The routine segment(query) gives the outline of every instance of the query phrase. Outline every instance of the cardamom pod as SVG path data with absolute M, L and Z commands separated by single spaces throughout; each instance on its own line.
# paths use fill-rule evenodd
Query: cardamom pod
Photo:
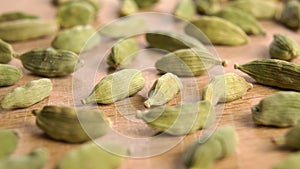
M 200 140 L 198 140 L 193 143 L 188 147 L 183 156 L 184 164 L 188 169 L 209 169 L 213 165 L 214 161 L 228 156 L 234 152 L 238 144 L 238 136 L 236 132 L 235 131 L 234 127 L 230 126 L 225 126 L 221 128 L 218 128 L 204 143 Z
M 35 80 L 32 81 L 23 86 L 15 88 L 11 92 L 4 96 L 0 102 L 1 102 L 1 107 L 4 109 L 9 109 L 24 108 L 29 107 L 34 104 L 39 102 L 49 96 L 52 90 L 52 83 L 50 79 L 44 78 L 43 79 Z
M 260 24 L 256 19 L 256 18 L 252 16 L 252 15 L 241 10 L 237 8 L 232 8 L 228 7 L 221 10 L 214 14 L 216 16 L 224 19 L 238 26 L 246 33 L 250 35 L 252 34 L 254 35 L 258 35 L 260 34 L 265 35 L 266 33 L 263 29 Z
M 6 63 L 10 62 L 15 54 L 14 55 L 14 51 L 11 45 L 7 43 L 0 39 L 0 63 Z
M 93 6 L 96 11 L 98 11 L 100 7 L 100 0 L 52 0 L 53 4 L 59 6 L 63 5 L 67 3 L 75 2 L 80 1 L 85 1 L 89 3 Z
M 120 5 L 119 14 L 121 16 L 125 16 L 130 15 L 137 12 L 139 10 L 137 5 L 135 1 L 136 0 L 122 0 Z
M 228 63 L 225 61 L 220 60 L 206 50 L 190 49 L 182 49 L 166 55 L 157 61 L 155 64 L 156 69 L 161 73 L 164 73 L 169 72 L 174 74 L 178 76 L 198 76 L 204 73 L 208 70 L 214 66 L 220 65 L 224 66 Z
M 129 39 L 123 39 L 119 41 L 112 47 L 111 52 L 108 57 L 107 62 L 107 63 L 111 68 L 120 69 L 126 68 L 128 66 L 135 60 L 137 56 L 137 51 L 138 53 L 139 49 L 137 42 L 132 38 L 127 38 Z
M 296 92 L 285 91 L 283 92 L 278 92 L 272 95 L 268 96 L 264 98 L 256 105 L 252 107 L 252 117 L 255 123 L 257 124 L 269 126 L 284 127 L 295 126 L 300 120 L 300 111 L 299 113 L 300 108 L 299 104 L 298 104 L 300 100 L 300 93 Z
M 218 11 L 221 7 L 221 1 L 223 0 L 195 0 L 195 3 L 198 11 L 202 14 L 210 15 Z
M 135 0 L 135 1 L 139 8 L 146 8 L 150 7 L 154 5 L 158 2 L 160 1 L 158 0 Z
M 293 154 L 288 156 L 288 157 L 279 162 L 272 167 L 272 169 L 298 169 L 300 164 L 299 157 L 300 159 L 300 152 L 297 152 Z
M 8 158 L 4 159 L 0 161 L 0 169 L 42 169 L 43 167 L 46 163 L 48 159 L 48 154 L 45 150 L 41 148 L 38 148 L 23 156 L 17 157 L 12 156 Z
M 4 129 L 0 129 L 0 161 L 5 158 L 11 155 L 15 150 L 18 144 L 19 137 L 18 136 L 16 132 Z
M 204 16 L 199 19 L 192 22 L 185 27 L 185 32 L 189 35 L 194 37 L 204 43 L 210 43 L 218 45 L 224 45 L 233 46 L 242 45 L 248 43 L 248 37 L 244 31 L 241 28 L 226 20 L 218 17 L 210 16 Z M 195 26 L 203 32 L 203 34 L 199 34 L 197 29 L 196 31 L 194 27 Z M 204 36 L 206 35 L 207 37 Z
M 50 48 L 45 49 L 37 48 L 21 55 L 20 59 L 24 67 L 25 68 L 35 74 L 47 77 L 52 77 L 65 76 L 70 74 L 77 70 L 81 66 L 80 63 L 79 56 L 76 54 L 70 51 L 62 50 L 57 50 Z
M 249 83 L 243 78 L 233 73 L 226 73 L 226 74 L 213 77 L 211 81 L 208 85 L 204 87 L 202 96 L 203 100 L 207 100 L 211 102 L 213 104 L 211 105 L 215 105 L 219 102 L 230 102 L 241 98 L 249 89 L 253 88 L 253 84 Z
M 155 48 L 168 51 L 171 52 L 181 49 L 193 48 L 206 49 L 206 47 L 199 41 L 190 36 L 173 32 L 160 31 L 156 31 L 154 32 L 150 32 L 146 33 L 146 39 L 151 48 Z
M 281 136 L 277 137 L 276 136 L 273 140 L 275 143 L 276 144 L 280 146 L 284 146 L 289 148 L 298 150 L 300 149 L 300 145 L 299 141 L 300 137 L 299 131 L 300 133 L 300 126 L 298 123 L 296 126 L 291 129 L 285 134 Z
M 166 73 L 155 81 L 150 90 L 148 93 L 148 98 L 144 103 L 145 107 L 149 108 L 154 105 L 155 106 L 163 105 L 172 99 L 173 99 L 176 94 L 181 91 L 183 87 L 182 83 L 179 78 L 175 75 L 171 73 Z
M 299 29 L 300 25 L 300 5 L 299 1 L 295 0 L 291 0 L 286 3 L 285 4 L 281 13 L 281 15 L 279 19 L 279 22 L 285 26 L 291 29 L 295 30 Z
M 45 36 L 50 35 L 56 32 L 58 28 L 57 22 L 53 21 L 48 21 L 40 19 L 22 19 L 20 20 L 11 21 L 5 22 L 1 22 L 0 25 L 0 38 L 6 41 L 22 41 L 27 40 L 34 39 Z
M 207 127 L 214 122 L 215 116 L 212 105 L 207 101 L 202 101 L 195 103 L 189 103 L 173 106 L 163 106 L 157 107 L 145 112 L 137 111 L 137 118 L 142 120 L 150 127 L 160 132 L 165 132 L 171 135 L 181 135 L 190 134 L 195 132 L 200 129 Z
M 115 102 L 126 98 L 135 94 L 141 90 L 142 90 L 145 84 L 145 80 L 143 76 L 141 71 L 133 69 L 125 69 L 118 72 L 109 75 L 100 80 L 100 82 L 96 85 L 91 93 L 87 98 L 83 99 L 82 98 L 82 103 L 85 104 L 95 101 L 98 103 L 103 104 L 110 104 Z
M 24 19 L 37 19 L 40 17 L 35 15 L 34 15 L 18 11 L 14 12 L 10 12 L 4 13 L 0 15 L 0 24 L 1 22 L 12 21 Z
M 0 87 L 4 86 L 8 86 L 13 85 L 21 78 L 23 74 L 21 69 L 11 65 L 1 64 L 0 65 Z
M 63 106 L 59 106 L 49 105 L 40 110 L 33 110 L 32 112 L 36 117 L 36 123 L 38 127 L 44 131 L 47 135 L 56 140 L 59 140 L 71 143 L 78 143 L 86 141 L 102 136 L 106 134 L 109 126 L 108 121 L 100 111 L 98 110 L 76 109 L 71 107 Z
M 56 169 L 83 169 L 94 168 L 111 169 L 115 169 L 119 168 L 123 160 L 122 156 L 127 155 L 127 152 L 125 148 L 118 144 L 113 142 L 107 143 L 103 143 L 102 142 L 101 147 L 95 143 L 91 142 L 83 145 L 76 149 L 72 150 L 65 155 L 58 163 L 56 167 Z M 103 150 L 102 148 L 103 147 L 107 150 Z
M 195 10 L 194 2 L 191 0 L 180 0 L 182 1 L 178 1 L 176 6 L 173 12 L 174 15 L 180 18 L 184 19 L 191 20 L 196 13 L 196 8 Z
M 265 59 L 263 60 L 257 60 L 247 63 L 243 65 L 235 65 L 235 69 L 238 69 L 243 72 L 249 75 L 259 83 L 264 85 L 273 86 L 285 89 L 291 89 L 295 90 L 300 91 L 300 66 L 286 61 L 274 59 Z
M 289 61 L 293 59 L 298 57 L 300 54 L 300 47 L 298 44 L 298 43 L 288 36 L 286 35 L 276 34 L 272 37 L 274 38 L 269 48 L 269 53 L 273 59 L 277 59 Z
M 68 50 L 76 53 L 80 53 L 81 51 L 85 51 L 91 49 L 97 45 L 100 41 L 100 36 L 93 36 L 96 32 L 96 31 L 92 26 L 88 25 L 84 26 L 80 25 L 79 26 L 75 26 L 71 28 L 58 33 L 54 40 L 52 42 L 52 47 L 56 49 Z

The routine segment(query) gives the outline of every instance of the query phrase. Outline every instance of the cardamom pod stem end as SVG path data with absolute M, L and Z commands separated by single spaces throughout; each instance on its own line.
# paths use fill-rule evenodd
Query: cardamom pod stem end
M 226 67 L 228 65 L 228 61 L 227 60 L 223 60 L 222 62 L 222 66 Z
M 277 137 L 273 137 L 272 140 L 273 143 L 279 146 L 281 146 L 285 145 L 285 136 L 284 135 Z
M 86 98 L 81 100 L 82 104 L 87 104 L 95 101 L 95 99 L 94 95 L 91 95 Z

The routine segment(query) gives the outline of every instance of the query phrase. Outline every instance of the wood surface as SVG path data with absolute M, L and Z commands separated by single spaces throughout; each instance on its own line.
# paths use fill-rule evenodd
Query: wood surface
M 250 44 L 233 47 L 216 46 L 215 48 L 219 57 L 228 61 L 228 66 L 224 68 L 224 72 L 234 72 L 246 78 L 248 82 L 253 82 L 254 88 L 248 92 L 243 98 L 224 105 L 218 105 L 225 108 L 219 116 L 218 126 L 229 125 L 235 126 L 237 132 L 240 140 L 239 146 L 235 152 L 227 158 L 217 161 L 212 169 L 269 169 L 277 162 L 293 152 L 280 148 L 271 143 L 271 138 L 285 133 L 286 129 L 256 126 L 252 120 L 251 115 L 251 107 L 258 103 L 260 99 L 279 90 L 274 88 L 264 86 L 257 84 L 245 74 L 233 69 L 233 65 L 236 63 L 242 64 L 256 59 L 269 58 L 268 47 L 272 40 L 273 34 L 278 33 L 286 34 L 291 36 L 299 43 L 300 39 L 297 32 L 291 31 L 273 21 L 260 21 L 263 27 L 267 32 L 267 36 L 250 36 Z M 35 109 L 39 109 L 48 104 L 73 105 L 74 101 L 72 93 L 73 75 L 61 78 L 51 78 L 54 85 L 53 91 L 50 97 L 28 108 L 0 112 L 0 128 L 4 128 L 14 130 L 20 135 L 20 141 L 17 149 L 14 155 L 21 155 L 26 153 L 36 147 L 43 147 L 47 149 L 50 155 L 50 158 L 44 169 L 52 169 L 58 161 L 67 152 L 81 145 L 79 144 L 70 144 L 49 139 L 35 124 L 35 117 L 31 114 L 31 110 Z M 172 149 L 156 156 L 145 158 L 127 158 L 119 169 L 183 169 L 181 158 L 183 151 L 191 142 L 200 136 L 201 130 L 197 133 L 187 136 Z M 120 113 L 117 107 L 126 107 L 126 101 L 122 101 L 115 105 L 93 105 L 104 112 L 113 121 L 113 129 L 123 134 L 134 138 L 147 137 L 151 137 L 155 132 L 142 123 L 134 120 L 135 111 L 132 110 L 126 115 Z M 18 10 L 38 15 L 46 19 L 50 19 L 54 18 L 57 8 L 51 4 L 50 0 L 0 0 L 0 13 Z M 117 18 L 118 0 L 102 0 L 102 6 L 93 25 L 97 28 Z M 148 70 L 143 70 L 143 74 L 147 80 L 147 86 L 138 94 L 129 99 L 134 108 L 140 109 L 144 109 L 142 104 L 146 97 L 147 90 L 150 88 L 157 75 L 155 70 L 150 69 Z M 22 42 L 12 43 L 14 50 L 19 53 L 22 53 L 38 47 L 49 47 L 55 35 L 52 35 L 44 38 Z M 17 84 L 13 86 L 0 88 L 0 98 L 2 97 L 15 87 L 20 86 L 34 79 L 41 78 L 31 74 L 23 68 L 24 76 Z M 165 12 L 171 12 L 175 4 L 175 0 L 162 0 L 150 11 Z M 195 78 L 198 85 L 198 94 L 201 95 L 202 87 L 208 83 L 209 79 L 209 75 L 205 75 Z M 95 82 L 109 72 L 107 72 L 107 66 L 102 66 L 98 71 Z M 141 147 L 138 145 L 132 145 L 136 150 L 145 151 L 152 148 L 146 144 Z M 8 64 L 21 66 L 20 62 L 15 59 Z M 180 101 L 180 95 L 169 103 L 170 104 L 175 104 Z M 145 60 L 140 58 L 134 65 L 141 65 Z M 168 139 L 172 139 L 171 135 L 166 137 L 162 143 L 168 143 Z M 293 63 L 300 63 L 300 59 L 295 59 Z M 141 40 L 140 44 L 145 45 Z M 91 87 L 95 84 L 88 84 Z

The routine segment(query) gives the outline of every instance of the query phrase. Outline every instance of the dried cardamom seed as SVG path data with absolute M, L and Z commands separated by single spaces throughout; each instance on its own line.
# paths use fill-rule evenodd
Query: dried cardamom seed
M 201 101 L 196 103 L 189 103 L 173 106 L 163 106 L 157 107 L 145 112 L 137 111 L 137 118 L 141 119 L 150 127 L 160 132 L 165 132 L 171 135 L 181 135 L 190 134 L 195 132 L 200 129 L 207 127 L 214 122 L 215 116 L 212 105 L 207 101 Z
M 300 159 L 300 152 L 297 152 L 293 154 L 288 156 L 288 157 L 279 162 L 272 167 L 272 169 L 298 169 L 300 164 L 299 157 Z
M 149 108 L 152 106 L 157 106 L 162 105 L 173 99 L 176 94 L 181 91 L 183 87 L 182 83 L 179 78 L 175 75 L 171 73 L 166 73 L 155 81 L 150 90 L 148 93 L 148 98 L 144 103 L 145 107 Z
M 58 27 L 57 23 L 54 21 L 48 21 L 40 19 L 23 19 L 19 20 L 5 22 L 1 22 L 0 25 L 0 38 L 6 41 L 21 41 L 33 39 L 53 34 L 57 31 Z
M 300 25 L 300 5 L 299 1 L 295 0 L 291 0 L 286 3 L 285 4 L 282 11 L 281 16 L 279 20 L 279 22 L 286 26 L 287 27 L 295 30 L 299 29 Z
M 96 143 L 91 142 L 83 145 L 82 146 L 67 153 L 59 162 L 56 167 L 56 169 L 83 169 L 94 168 L 111 169 L 115 169 L 119 168 L 123 160 L 122 156 L 127 155 L 127 152 L 125 148 L 118 144 L 113 142 L 107 143 L 102 143 L 101 146 L 96 144 Z M 102 148 L 103 146 L 105 149 L 104 151 Z
M 16 132 L 4 129 L 0 129 L 0 161 L 5 158 L 11 155 L 15 150 L 18 144 L 19 137 L 18 136 Z
M 210 16 L 204 16 L 206 17 L 201 17 L 201 18 L 192 22 L 185 27 L 185 32 L 189 35 L 194 37 L 204 43 L 210 43 L 218 45 L 226 45 L 231 46 L 242 45 L 248 43 L 248 37 L 244 31 L 241 28 L 226 20 L 218 17 Z M 204 34 L 200 34 L 195 30 L 194 26 L 201 30 Z M 203 36 L 206 35 L 207 37 Z
M 10 62 L 15 54 L 13 49 L 11 45 L 7 43 L 0 39 L 0 63 L 6 63 Z
M 57 50 L 50 48 L 45 49 L 37 48 L 21 55 L 20 59 L 24 67 L 25 68 L 35 74 L 47 77 L 52 77 L 65 76 L 70 74 L 77 70 L 81 66 L 80 62 L 79 57 L 78 55 L 70 51 L 62 50 Z
M 273 59 L 277 59 L 289 61 L 293 59 L 298 57 L 300 54 L 300 47 L 298 44 L 298 43 L 288 36 L 286 35 L 276 34 L 272 37 L 274 38 L 269 48 L 269 53 Z
M 108 120 L 104 116 L 99 110 L 76 109 L 71 107 L 63 106 L 59 106 L 49 105 L 40 110 L 33 110 L 32 112 L 36 117 L 36 123 L 38 127 L 44 131 L 47 135 L 56 140 L 59 140 L 71 143 L 78 143 L 86 141 L 102 136 L 106 134 L 109 126 Z
M 228 63 L 219 59 L 206 50 L 190 49 L 182 49 L 166 55 L 157 61 L 155 64 L 156 69 L 161 73 L 165 73 L 169 72 L 174 74 L 178 76 L 198 76 L 204 73 L 208 70 L 214 66 L 220 65 L 224 66 Z
M 137 51 L 138 53 L 139 49 L 137 42 L 132 38 L 127 38 L 129 39 L 123 39 L 118 42 L 112 47 L 111 52 L 108 57 L 107 59 L 107 63 L 111 68 L 120 69 L 126 68 L 128 66 L 135 60 L 137 56 Z
M 205 14 L 210 15 L 218 11 L 221 7 L 221 1 L 223 0 L 195 0 L 195 2 L 197 9 L 201 14 Z
M 204 143 L 201 139 L 196 141 L 189 146 L 185 152 L 183 158 L 185 166 L 190 169 L 209 169 L 213 165 L 214 161 L 228 156 L 234 152 L 238 144 L 238 136 L 235 130 L 232 126 L 225 126 L 221 128 L 218 128 Z
M 23 74 L 21 69 L 11 65 L 1 64 L 0 65 L 0 87 L 4 86 L 8 86 L 13 85 L 21 78 Z
M 298 123 L 296 126 L 291 129 L 286 133 L 285 134 L 278 137 L 275 137 L 273 140 L 275 143 L 276 144 L 280 146 L 284 146 L 289 148 L 298 150 L 300 149 L 300 145 L 299 141 L 300 137 L 299 131 L 300 133 L 300 126 Z
M 142 90 L 145 84 L 145 80 L 143 76 L 141 71 L 133 69 L 125 69 L 118 72 L 109 75 L 100 80 L 100 81 L 94 88 L 90 95 L 86 98 L 82 100 L 82 103 L 85 104 L 96 101 L 97 103 L 104 104 L 110 104 L 115 102 L 126 98 L 135 94 L 141 90 Z
M 49 96 L 52 90 L 52 83 L 50 79 L 44 78 L 43 79 L 35 80 L 32 81 L 23 86 L 15 88 L 9 93 L 2 98 L 1 103 L 1 107 L 4 109 L 9 109 L 24 108 L 29 107 L 34 104 L 39 102 Z
M 204 87 L 202 96 L 203 100 L 207 100 L 211 102 L 213 106 L 219 102 L 230 102 L 241 98 L 249 89 L 253 88 L 253 84 L 249 83 L 243 78 L 233 73 L 225 73 L 227 74 L 216 76 L 214 77 L 208 85 Z
M 154 5 L 158 2 L 160 1 L 158 0 L 135 0 L 135 1 L 139 8 L 146 8 L 150 7 Z
M 126 16 L 137 12 L 138 11 L 138 7 L 135 1 L 136 0 L 122 0 L 120 5 L 119 14 L 121 16 Z
M 56 5 L 60 6 L 65 4 L 68 3 L 79 1 L 85 1 L 90 3 L 94 7 L 96 11 L 98 11 L 100 7 L 100 0 L 52 0 L 53 4 Z
M 1 22 L 12 21 L 24 19 L 37 19 L 40 17 L 38 16 L 22 12 L 16 11 L 18 12 L 12 12 L 4 13 L 0 15 L 0 24 Z
M 179 0 L 173 12 L 174 15 L 180 18 L 184 19 L 191 20 L 196 13 L 196 11 L 194 3 L 192 0 L 181 0 L 180 2 Z
M 48 159 L 48 154 L 44 149 L 40 148 L 38 148 L 27 154 L 23 156 L 17 157 L 12 156 L 8 158 L 4 159 L 0 161 L 0 169 L 42 169 L 43 167 L 46 163 Z
M 295 90 L 300 91 L 300 66 L 286 61 L 274 59 L 265 59 L 263 60 L 258 60 L 247 63 L 243 65 L 235 65 L 235 69 L 238 69 L 243 72 L 249 75 L 259 83 L 264 85 L 273 86 L 285 89 L 291 89 Z

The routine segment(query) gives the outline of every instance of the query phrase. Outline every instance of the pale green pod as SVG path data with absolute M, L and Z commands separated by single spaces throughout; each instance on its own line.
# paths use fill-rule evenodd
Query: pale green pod
M 300 160 L 300 152 L 297 152 L 293 154 L 288 156 L 288 157 L 282 160 L 273 166 L 272 169 L 299 169 L 300 163 L 299 158 Z
M 65 76 L 70 74 L 74 72 L 78 69 L 79 69 L 81 65 L 80 63 L 79 56 L 76 54 L 70 51 L 64 50 L 57 50 L 50 48 L 45 49 L 39 48 L 37 48 L 21 55 L 20 59 L 24 67 L 25 68 L 35 74 L 46 77 L 54 77 Z
M 135 13 L 139 10 L 137 5 L 135 1 L 136 0 L 122 0 L 120 5 L 119 14 L 121 16 L 125 16 Z
M 1 107 L 4 109 L 8 109 L 25 108 L 29 107 L 41 101 L 50 95 L 50 94 L 52 90 L 52 83 L 50 79 L 44 78 L 43 79 L 35 80 L 32 81 L 23 86 L 15 88 L 1 99 Z
M 50 21 L 39 19 L 20 19 L 22 20 L 18 20 L 5 22 L 0 23 L 0 37 L 2 40 L 9 41 L 21 41 L 39 38 L 53 34 L 58 30 L 58 26 L 56 22 L 54 21 Z
M 195 132 L 200 129 L 207 127 L 214 122 L 215 116 L 212 105 L 207 101 L 201 101 L 196 103 L 190 103 L 182 104 L 174 106 L 163 106 L 157 107 L 145 112 L 137 112 L 137 118 L 141 119 L 150 127 L 160 132 L 164 132 L 173 135 L 180 135 L 191 134 Z
M 17 157 L 13 156 L 10 157 L 2 160 L 0 160 L 0 169 L 43 169 L 43 168 L 46 163 L 48 159 L 48 154 L 44 149 L 40 148 L 38 148 L 27 154 L 22 156 Z
M 135 0 L 135 1 L 139 8 L 147 8 L 152 6 L 159 2 L 159 0 Z
M 6 63 L 10 62 L 15 54 L 14 55 L 14 51 L 11 45 L 7 43 L 0 39 L 0 64 L 3 63 L 5 64 Z
M 98 11 L 101 5 L 100 4 L 101 1 L 99 0 L 52 0 L 53 4 L 59 6 L 63 5 L 67 3 L 79 1 L 85 1 L 90 3 L 94 7 L 96 11 Z
M 225 126 L 221 128 L 219 128 L 213 132 L 211 136 L 204 142 L 201 139 L 196 141 L 187 148 L 183 156 L 184 164 L 188 169 L 207 169 L 211 168 L 214 162 L 219 159 L 224 158 L 228 156 L 234 152 L 238 145 L 239 139 L 234 127 L 230 126 Z
M 192 0 L 179 0 L 177 3 L 173 12 L 174 15 L 178 17 L 183 19 L 190 20 L 192 19 L 195 14 L 196 16 L 196 11 L 194 3 Z
M 126 98 L 135 94 L 141 90 L 142 90 L 145 84 L 145 80 L 143 76 L 141 71 L 133 69 L 125 69 L 118 72 L 108 75 L 102 79 L 100 81 L 94 88 L 90 95 L 86 98 L 81 100 L 83 104 L 86 104 L 92 102 L 96 102 L 102 104 L 111 104 L 115 102 Z
M 179 78 L 175 75 L 171 73 L 166 73 L 155 81 L 148 93 L 148 98 L 144 103 L 145 107 L 149 108 L 152 106 L 157 106 L 162 105 L 166 103 L 175 97 L 176 94 L 181 91 L 183 87 L 182 83 Z
M 185 31 L 188 35 L 192 36 L 197 39 L 204 43 L 211 43 L 217 45 L 221 45 L 234 46 L 246 44 L 249 42 L 248 37 L 244 31 L 239 27 L 232 23 L 224 19 L 218 17 L 210 16 L 204 16 L 199 19 L 192 22 L 185 27 Z M 194 25 L 195 26 L 200 29 L 203 33 L 203 34 L 198 34 L 200 33 L 196 32 L 195 31 Z M 208 38 L 204 37 L 204 35 Z
M 155 64 L 156 69 L 161 73 L 165 73 L 169 72 L 174 74 L 178 76 L 198 76 L 205 73 L 208 70 L 213 67 L 218 65 L 223 66 L 224 66 L 228 63 L 219 59 L 206 50 L 190 49 L 182 49 L 166 55 L 157 61 Z
M 107 59 L 107 63 L 111 68 L 118 69 L 122 69 L 127 67 L 128 66 L 136 59 L 139 48 L 137 42 L 132 38 L 127 38 L 129 39 L 124 39 L 119 41 L 112 47 L 111 52 L 108 57 Z
M 15 11 L 17 12 L 10 12 L 4 13 L 0 15 L 0 24 L 1 22 L 12 21 L 24 19 L 37 19 L 40 17 L 38 16 L 27 13 L 26 13 L 19 11 Z
M 127 151 L 125 148 L 118 144 L 113 142 L 103 143 L 102 143 L 98 145 L 95 143 L 91 142 L 83 145 L 76 149 L 70 151 L 60 160 L 55 168 L 56 169 L 101 169 L 115 169 L 119 168 L 123 160 L 123 156 L 127 155 Z M 105 149 L 101 148 L 104 147 Z
M 0 161 L 5 158 L 9 156 L 14 152 L 17 147 L 19 139 L 19 138 L 16 132 L 4 129 L 0 129 Z
M 277 59 L 289 61 L 296 58 L 300 55 L 300 47 L 297 42 L 287 35 L 276 34 L 272 37 L 274 38 L 269 48 L 269 53 L 272 59 Z
M 80 53 L 82 51 L 86 51 L 93 48 L 94 47 L 100 42 L 100 36 L 93 36 L 96 32 L 96 31 L 92 26 L 88 25 L 84 26 L 80 25 L 79 26 L 75 26 L 71 28 L 58 33 L 54 40 L 53 40 L 51 44 L 53 48 L 58 49 L 71 51 L 76 53 Z
M 300 5 L 299 1 L 295 0 L 291 0 L 286 3 L 285 4 L 281 13 L 281 15 L 279 21 L 281 23 L 287 27 L 291 29 L 295 30 L 299 29 L 300 25 Z
M 298 104 L 300 100 L 300 93 L 296 92 L 284 91 L 282 91 L 266 97 L 261 100 L 258 104 L 252 107 L 252 116 L 253 120 L 256 124 L 270 126 L 283 127 L 287 127 L 294 126 L 299 123 L 300 119 L 300 105 Z
M 22 71 L 21 69 L 11 65 L 1 64 L 0 65 L 0 87 L 5 86 L 10 86 L 15 84 L 23 75 Z
M 44 107 L 40 110 L 33 110 L 32 112 L 36 117 L 36 123 L 38 127 L 44 131 L 47 135 L 56 140 L 63 141 L 71 143 L 78 143 L 87 141 L 96 138 L 100 137 L 106 134 L 108 130 L 109 126 L 109 122 L 99 110 L 77 109 L 71 107 L 63 106 L 59 106 L 49 105 Z
M 277 137 L 275 137 L 273 141 L 278 145 L 280 146 L 284 146 L 289 148 L 298 150 L 300 149 L 300 145 L 299 141 L 300 137 L 300 126 L 298 123 L 297 125 L 288 131 L 288 132 L 281 136 Z
M 221 1 L 223 0 L 195 0 L 195 3 L 198 11 L 203 14 L 210 15 L 216 12 L 221 9 Z

